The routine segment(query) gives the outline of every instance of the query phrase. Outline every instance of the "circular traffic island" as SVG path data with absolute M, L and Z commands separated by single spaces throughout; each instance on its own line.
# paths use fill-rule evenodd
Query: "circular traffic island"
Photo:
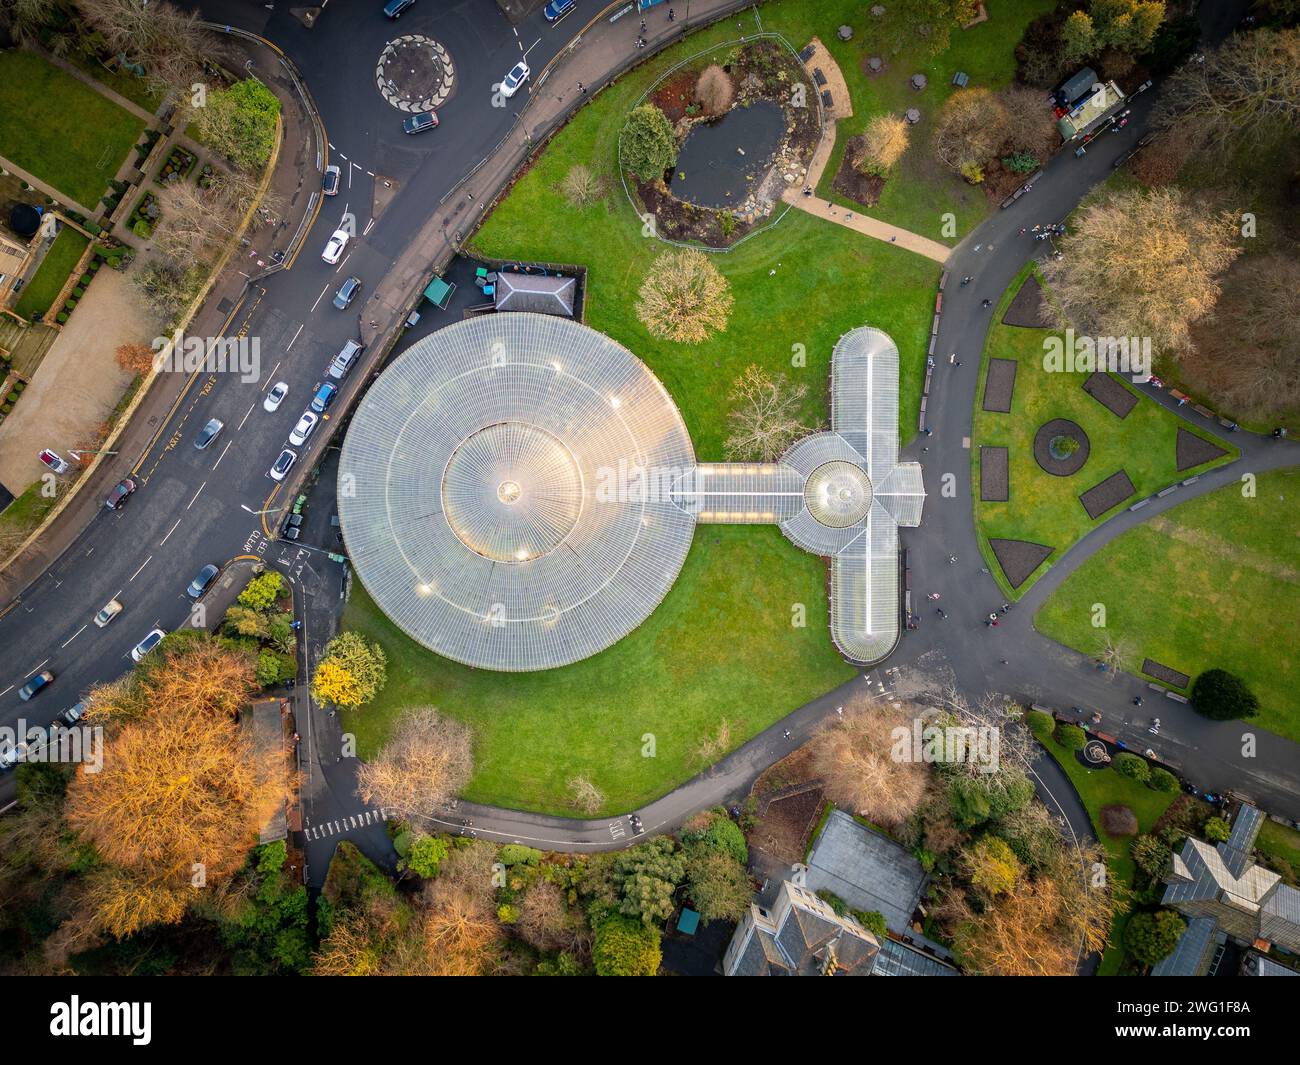
M 1035 435 L 1033 449 L 1035 460 L 1044 471 L 1054 476 L 1067 477 L 1076 473 L 1086 464 L 1090 451 L 1089 438 L 1079 425 L 1067 419 L 1053 419 L 1041 426 Z

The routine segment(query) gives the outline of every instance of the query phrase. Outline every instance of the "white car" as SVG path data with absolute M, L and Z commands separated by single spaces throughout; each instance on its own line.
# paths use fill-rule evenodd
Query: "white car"
M 289 386 L 284 382 L 277 382 L 268 392 L 263 404 L 265 412 L 273 412 L 277 410 L 289 392 Z
M 513 67 L 500 84 L 500 93 L 506 98 L 512 98 L 530 75 L 530 69 L 525 61 L 521 61 Z
M 106 603 L 94 617 L 94 622 L 96 626 L 102 628 L 107 626 L 123 609 L 123 605 L 117 599 L 113 599 Z
M 296 461 L 297 453 L 290 449 L 284 448 L 269 471 L 270 478 L 277 482 L 282 482 Z
M 319 422 L 319 415 L 310 411 L 305 411 L 289 435 L 289 442 L 296 446 L 303 446 Z
M 350 237 L 349 233 L 343 229 L 337 229 L 331 236 L 322 254 L 322 259 L 328 264 L 337 264 L 340 260 Z
M 159 644 L 166 634 L 161 628 L 153 628 L 131 651 L 131 658 L 138 663 Z

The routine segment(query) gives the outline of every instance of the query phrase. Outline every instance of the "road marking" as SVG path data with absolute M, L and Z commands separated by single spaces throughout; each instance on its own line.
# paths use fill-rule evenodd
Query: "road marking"
M 159 546 L 163 546 L 182 521 L 178 518 L 176 522 L 169 531 L 163 538 Z
M 66 641 L 61 645 L 61 649 L 67 647 L 67 645 L 85 630 L 87 626 L 84 625 Z
M 47 658 L 35 667 L 25 675 L 25 679 L 33 675 L 39 671 L 48 663 L 49 659 Z
M 236 431 L 241 430 L 257 404 L 254 402 L 250 407 L 239 424 Z
M 267 376 L 263 385 L 260 391 L 265 392 L 274 378 L 275 374 L 282 362 L 280 359 L 275 365 Z M 299 332 L 301 332 L 302 326 L 299 327 Z M 292 340 L 289 345 L 292 346 Z M 295 334 L 295 340 L 297 335 Z
M 287 347 L 286 346 L 286 351 L 291 349 L 301 333 L 304 327 L 301 323 Z M 271 378 L 269 376 L 267 380 L 269 386 Z
M 191 500 L 186 509 L 189 510 L 193 506 L 199 495 L 203 490 L 207 482 L 205 481 L 200 486 Z
M 343 267 L 346 263 L 350 257 L 351 253 L 349 252 L 338 265 L 334 272 L 337 273 L 342 270 Z
M 363 236 L 368 236 L 375 223 L 375 219 L 372 217 L 368 222 L 363 232 Z
M 232 444 L 234 440 L 229 440 L 223 449 L 212 469 L 214 472 L 217 467 Z
M 315 301 L 312 306 L 311 312 L 315 311 L 319 303 L 329 289 L 327 284 Z
M 1 697 L 14 689 L 14 685 L 11 685 L 2 691 L 0 691 L 0 697 Z
M 141 565 L 129 579 L 129 582 L 133 582 L 135 578 L 147 565 L 152 558 L 152 554 Z

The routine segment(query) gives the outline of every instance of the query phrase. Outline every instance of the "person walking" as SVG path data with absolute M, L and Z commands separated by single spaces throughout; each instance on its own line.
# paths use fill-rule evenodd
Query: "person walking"
M 675 21 L 675 11 L 671 6 L 668 10 L 668 20 L 670 23 Z
M 578 91 L 583 95 L 587 95 L 587 90 L 583 83 L 579 81 L 577 84 Z
M 957 556 L 951 554 L 948 559 L 949 564 L 954 564 L 958 561 Z
M 986 308 L 990 308 L 992 302 L 990 298 L 985 298 L 982 302 L 982 307 Z
M 942 619 L 946 619 L 947 615 L 945 611 L 941 608 L 937 608 L 937 613 Z
M 791 734 L 790 730 L 786 729 L 783 733 L 783 737 L 787 740 L 791 739 Z

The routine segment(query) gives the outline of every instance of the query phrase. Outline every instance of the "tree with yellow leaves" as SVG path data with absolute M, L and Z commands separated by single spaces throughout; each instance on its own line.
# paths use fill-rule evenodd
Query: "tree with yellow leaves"
M 357 632 L 343 632 L 332 639 L 326 646 L 313 678 L 312 696 L 319 702 L 347 708 L 354 708 L 369 702 L 386 683 L 386 656 L 379 645 L 368 641 Z

